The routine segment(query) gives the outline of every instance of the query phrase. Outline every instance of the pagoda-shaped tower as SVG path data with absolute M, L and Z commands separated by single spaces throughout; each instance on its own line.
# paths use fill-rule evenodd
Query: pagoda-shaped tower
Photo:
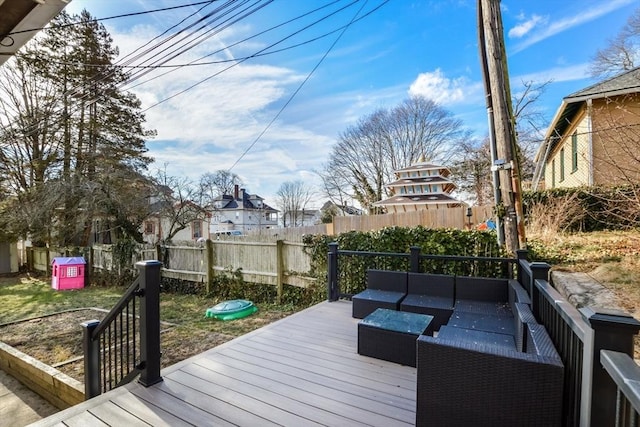
M 376 202 L 374 206 L 384 207 L 388 213 L 405 212 L 426 209 L 440 209 L 454 207 L 466 206 L 467 204 L 454 198 L 449 194 L 457 187 L 448 177 L 451 173 L 449 169 L 443 166 L 427 163 L 422 157 L 418 162 L 404 168 L 394 171 L 396 180 L 386 185 L 392 194 L 390 198 Z

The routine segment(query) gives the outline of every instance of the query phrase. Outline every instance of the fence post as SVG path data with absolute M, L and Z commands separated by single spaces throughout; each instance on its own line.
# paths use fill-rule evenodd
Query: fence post
M 206 242 L 206 290 L 207 294 L 211 293 L 215 273 L 214 268 L 214 248 L 212 239 L 207 239 Z
M 539 291 L 535 285 L 535 280 L 542 280 L 549 281 L 549 273 L 551 266 L 544 262 L 533 262 L 529 264 L 531 272 L 531 279 L 529 284 L 530 288 L 529 290 L 529 294 L 531 298 L 531 307 L 534 315 L 538 320 L 540 317 L 539 308 L 539 304 L 540 300 Z
M 517 275 L 517 280 L 521 285 L 523 280 L 522 276 L 522 272 L 521 263 L 523 263 L 527 261 L 528 251 L 525 249 L 517 249 L 516 252 L 517 263 L 516 267 Z
M 160 374 L 160 359 L 161 355 L 160 348 L 160 275 L 162 263 L 153 260 L 135 263 L 140 273 L 139 279 L 142 296 L 140 303 L 140 329 L 141 333 L 140 340 L 141 360 L 144 365 L 140 375 L 139 382 L 146 387 L 162 381 Z
M 329 243 L 328 262 L 328 301 L 337 301 L 339 298 L 338 269 L 338 242 L 333 242 Z
M 284 259 L 283 255 L 284 241 L 280 239 L 276 241 L 276 270 L 277 302 L 280 303 L 282 302 L 283 291 L 284 273 Z
M 633 360 L 634 354 L 634 337 L 640 330 L 640 322 L 627 313 L 618 310 L 584 307 L 579 310 L 583 317 L 590 325 L 593 330 L 593 337 L 592 354 L 588 356 L 593 358 L 591 377 L 590 414 L 590 424 L 595 426 L 614 425 L 616 418 L 617 386 L 602 366 L 600 359 L 602 350 L 610 350 L 628 354 Z
M 100 344 L 99 340 L 92 340 L 92 336 L 93 332 L 100 322 L 94 319 L 81 323 L 83 330 L 84 371 L 85 381 L 85 401 L 101 394 L 100 373 Z
M 417 246 L 411 246 L 410 249 L 410 272 L 417 273 L 421 272 L 420 271 L 420 254 L 421 248 Z

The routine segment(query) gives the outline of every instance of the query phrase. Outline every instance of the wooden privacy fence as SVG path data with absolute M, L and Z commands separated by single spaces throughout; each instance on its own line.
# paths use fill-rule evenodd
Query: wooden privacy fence
M 429 228 L 445 228 L 466 229 L 474 227 L 490 219 L 495 219 L 492 205 L 472 206 L 469 217 L 467 207 L 459 207 L 435 209 L 376 215 L 338 216 L 334 217 L 332 223 L 309 226 L 278 229 L 257 230 L 248 232 L 248 236 L 252 241 L 255 237 L 271 239 L 277 238 L 289 241 L 302 241 L 303 234 L 337 235 L 345 232 L 356 231 L 366 232 L 394 226 L 413 227 L 420 225 Z
M 493 206 L 476 206 L 471 208 L 471 217 L 467 216 L 467 207 L 460 207 L 424 210 L 378 215 L 342 216 L 334 216 L 332 234 L 336 235 L 351 231 L 370 231 L 392 226 L 411 227 L 419 225 L 429 228 L 448 228 L 465 229 L 479 224 L 493 217 Z
M 204 283 L 208 293 L 216 274 L 222 274 L 238 271 L 245 282 L 276 286 L 279 297 L 282 293 L 284 284 L 303 288 L 315 283 L 316 279 L 310 276 L 311 264 L 310 256 L 305 252 L 303 243 L 280 240 L 272 241 L 246 241 L 242 239 L 234 239 L 209 241 L 197 246 L 159 246 L 155 248 L 138 248 L 133 255 L 130 263 L 132 267 L 137 261 L 152 260 L 160 260 L 164 264 L 161 273 L 163 277 L 195 282 Z M 113 245 L 95 245 L 82 251 L 92 271 L 115 271 L 118 267 L 118 263 L 114 262 Z M 78 255 L 77 250 L 73 254 L 68 250 L 56 250 L 45 248 L 29 248 L 29 268 L 34 270 L 48 272 L 51 259 L 56 256 Z

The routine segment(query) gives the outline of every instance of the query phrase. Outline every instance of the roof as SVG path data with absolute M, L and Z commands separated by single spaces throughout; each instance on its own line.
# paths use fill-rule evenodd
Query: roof
M 564 98 L 546 134 L 546 139 L 550 138 L 554 136 L 563 135 L 573 118 L 580 109 L 583 103 L 590 99 L 600 99 L 640 92 L 640 67 L 635 68 L 576 92 Z
M 4 63 L 32 38 L 40 29 L 48 24 L 71 0 L 0 0 L 0 66 Z
M 443 190 L 449 192 L 454 190 L 457 186 L 450 180 L 446 178 L 439 176 L 432 176 L 428 177 L 402 178 L 385 185 L 389 188 L 406 186 L 428 184 L 432 185 L 436 184 L 438 185 L 442 184 Z
M 584 101 L 588 99 L 594 99 L 640 92 L 640 67 L 635 68 L 627 71 L 608 79 L 571 94 L 563 99 L 567 102 L 577 102 Z
M 553 119 L 549 127 L 545 136 L 546 143 L 541 145 L 535 157 L 535 161 L 546 160 L 541 158 L 547 150 L 548 143 L 554 144 L 556 139 L 565 133 L 572 123 L 585 102 L 590 99 L 600 99 L 631 94 L 636 93 L 640 93 L 640 66 L 632 69 L 573 93 L 564 98 Z
M 279 212 L 275 209 L 263 202 L 261 207 L 257 205 L 253 202 L 263 201 L 263 198 L 255 194 L 248 194 L 243 188 L 239 192 L 239 198 L 235 199 L 233 195 L 222 195 L 214 199 L 214 207 L 217 202 L 221 202 L 221 207 L 215 208 L 219 210 L 235 210 L 239 209 L 256 210 L 261 209 L 259 210 L 270 212 Z
M 443 166 L 424 162 L 418 162 L 420 163 L 415 163 L 409 166 L 393 171 L 396 173 L 416 171 L 431 170 L 435 170 L 439 171 L 441 176 L 445 177 L 449 175 L 450 173 L 449 169 Z
M 63 265 L 71 265 L 86 264 L 84 257 L 54 257 L 51 262 L 52 264 Z
M 375 206 L 396 205 L 413 205 L 420 204 L 424 205 L 455 204 L 462 205 L 466 204 L 446 194 L 438 193 L 437 194 L 421 195 L 396 195 L 390 198 L 380 201 L 374 203 Z

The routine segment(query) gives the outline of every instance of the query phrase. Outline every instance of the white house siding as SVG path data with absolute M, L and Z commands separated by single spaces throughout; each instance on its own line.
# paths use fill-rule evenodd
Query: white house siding
M 577 124 L 569 128 L 548 158 L 545 169 L 545 184 L 546 188 L 565 188 L 589 185 L 590 163 L 589 140 L 589 126 L 586 111 L 583 111 Z M 577 168 L 574 169 L 572 155 L 572 134 L 577 133 Z M 560 159 L 564 148 L 564 162 Z M 564 166 L 564 175 L 562 168 Z

